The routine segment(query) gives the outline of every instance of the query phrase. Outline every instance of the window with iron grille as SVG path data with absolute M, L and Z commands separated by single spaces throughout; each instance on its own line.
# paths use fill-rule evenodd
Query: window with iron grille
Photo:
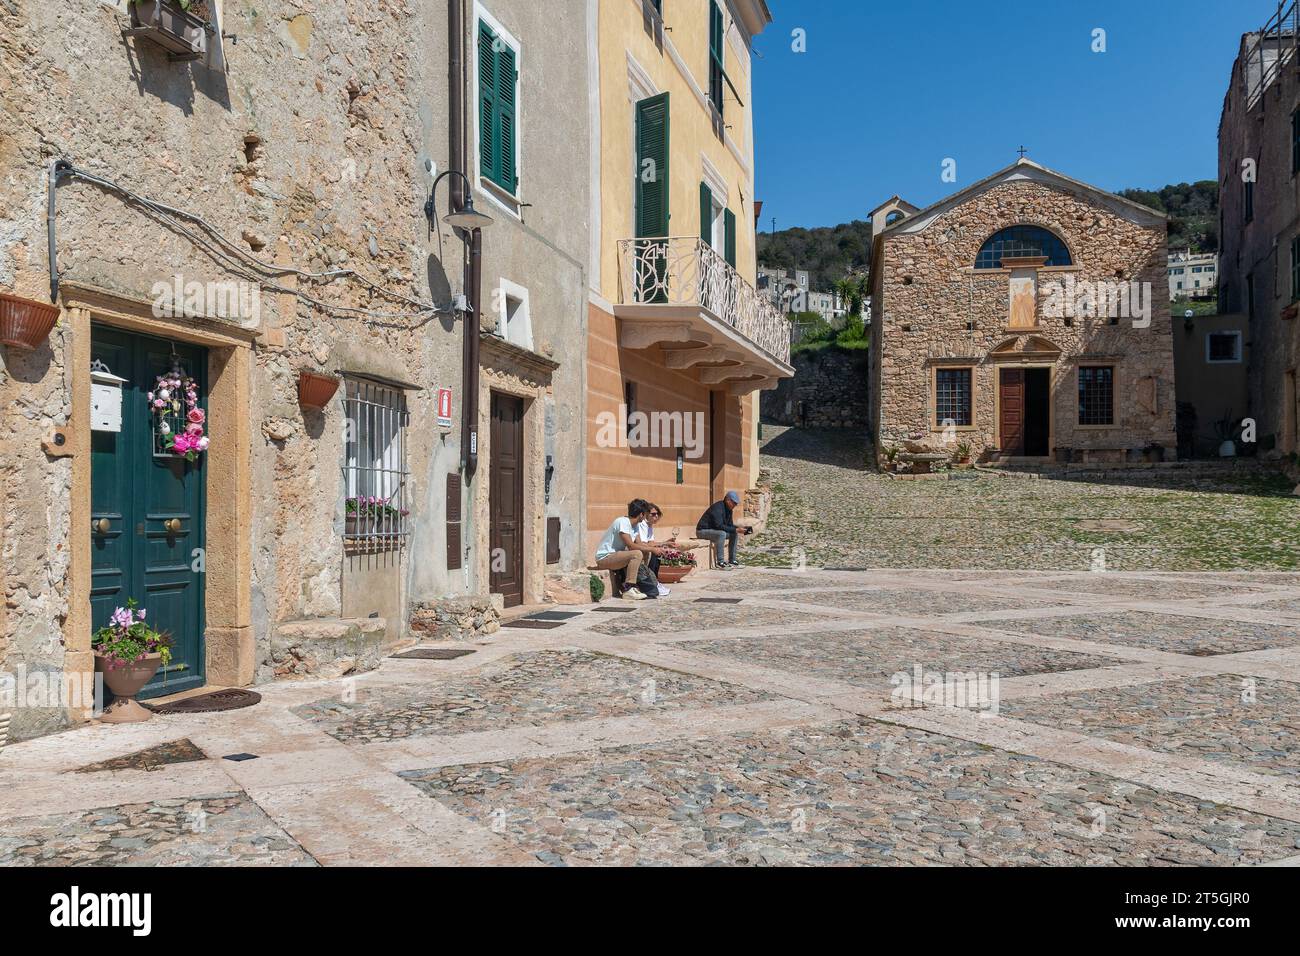
M 344 399 L 345 405 L 344 477 L 346 490 L 345 537 L 349 549 L 370 552 L 401 550 L 406 540 L 408 511 L 405 504 L 407 476 L 404 439 L 409 417 L 404 393 L 401 389 L 360 378 L 347 378 Z
M 1112 425 L 1114 421 L 1114 410 L 1113 367 L 1106 366 L 1090 367 L 1080 367 L 1078 375 L 1079 391 L 1079 425 Z
M 935 391 L 936 427 L 952 425 L 960 427 L 972 425 L 972 368 L 940 368 L 935 371 Z

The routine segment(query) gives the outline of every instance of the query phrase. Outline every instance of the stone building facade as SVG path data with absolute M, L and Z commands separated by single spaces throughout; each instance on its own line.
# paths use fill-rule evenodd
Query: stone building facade
M 1243 36 L 1224 99 L 1219 128 L 1219 169 L 1220 197 L 1219 312 L 1246 315 L 1248 407 L 1237 414 L 1255 420 L 1257 453 L 1266 459 L 1300 454 L 1300 263 L 1300 195 L 1300 76 L 1297 72 L 1297 4 L 1286 4 L 1262 29 Z
M 599 146 L 593 149 L 591 176 L 593 190 L 590 304 L 587 329 L 587 555 L 592 556 L 602 533 L 634 497 L 647 498 L 665 509 L 664 526 L 689 532 L 704 509 L 730 489 L 745 491 L 757 483 L 758 392 L 791 375 L 789 322 L 756 288 L 755 189 L 751 45 L 772 19 L 764 0 L 602 0 L 588 37 L 599 78 L 589 105 Z M 643 416 L 648 427 L 638 432 L 631 416 Z
M 873 309 L 870 386 L 872 431 L 878 450 L 951 451 L 965 443 L 976 460 L 1049 459 L 1104 461 L 1173 457 L 1176 449 L 1174 379 L 1169 308 L 1165 293 L 1166 231 L 1162 215 L 1024 159 L 930 207 L 906 215 L 874 238 L 872 273 Z
M 0 345 L 0 676 L 81 674 L 91 670 L 90 632 L 130 596 L 178 640 L 177 661 L 147 692 L 250 685 L 281 675 L 347 670 L 344 645 L 359 662 L 409 638 L 410 617 L 442 602 L 491 604 L 490 591 L 539 602 L 547 579 L 583 567 L 584 365 L 577 351 L 586 323 L 589 118 L 585 36 L 597 0 L 536 5 L 516 0 L 385 0 L 375 4 L 208 2 L 207 56 L 178 57 L 132 27 L 126 0 L 65 4 L 2 0 L 0 17 L 0 292 L 37 305 L 52 300 L 45 221 L 53 163 L 63 160 L 56 191 L 57 325 L 31 349 Z M 172 368 L 193 381 L 209 444 L 191 463 L 175 456 L 145 394 Z M 448 169 L 463 142 L 472 199 L 494 222 L 482 231 L 482 291 L 466 287 L 467 236 L 442 221 L 465 191 L 458 176 L 442 180 L 432 223 L 422 210 L 436 175 Z M 466 328 L 481 327 L 476 471 L 462 442 Z M 57 703 L 14 711 L 14 736 L 42 734 L 86 715 Z M 450 129 L 452 7 L 461 10 L 466 127 Z M 484 143 L 479 122 L 509 115 L 515 134 L 509 147 Z M 337 384 L 319 409 L 303 396 L 304 372 Z M 105 386 L 118 389 L 119 422 L 100 421 L 101 405 Z M 508 581 L 491 561 L 494 541 L 510 546 Z M 491 61 L 504 84 L 513 59 L 514 83 L 490 86 L 478 71 Z M 518 447 L 494 448 L 503 433 Z M 452 389 L 450 415 L 439 396 Z

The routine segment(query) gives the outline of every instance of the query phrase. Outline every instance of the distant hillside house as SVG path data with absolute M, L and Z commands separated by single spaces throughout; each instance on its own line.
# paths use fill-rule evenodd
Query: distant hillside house
M 1215 299 L 1217 294 L 1218 255 L 1214 253 L 1192 254 L 1188 249 L 1169 253 L 1167 270 L 1170 300 L 1185 299 Z
M 909 444 L 939 451 L 967 443 L 977 461 L 1018 458 L 1102 461 L 1173 457 L 1176 452 L 1174 382 L 1170 313 L 1166 291 L 1166 218 L 1161 214 L 1023 159 L 930 207 L 903 216 L 874 237 L 871 283 L 876 320 L 872 324 L 870 420 L 878 449 Z

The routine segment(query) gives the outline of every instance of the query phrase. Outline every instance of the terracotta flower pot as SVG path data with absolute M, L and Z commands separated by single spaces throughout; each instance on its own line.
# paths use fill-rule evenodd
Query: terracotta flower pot
M 57 321 L 60 313 L 58 306 L 46 304 L 5 293 L 0 293 L 0 341 L 5 345 L 25 350 L 32 350 L 47 338 Z
M 109 667 L 107 658 L 96 652 L 95 657 L 95 672 L 103 675 L 104 683 L 115 699 L 105 709 L 100 719 L 110 723 L 126 723 L 146 721 L 152 717 L 152 713 L 135 701 L 135 697 L 154 675 L 161 665 L 161 654 L 157 653 L 147 655 L 138 661 L 119 666 Z
M 679 582 L 691 573 L 694 569 L 694 565 L 686 565 L 668 566 L 660 565 L 657 575 L 658 580 L 662 584 L 670 585 Z
M 303 370 L 299 375 L 298 392 L 300 404 L 305 407 L 320 410 L 325 408 L 334 395 L 340 384 L 337 378 Z

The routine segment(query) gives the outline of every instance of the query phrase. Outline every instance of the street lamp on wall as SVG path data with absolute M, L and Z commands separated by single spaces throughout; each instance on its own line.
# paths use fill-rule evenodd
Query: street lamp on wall
M 495 223 L 491 217 L 476 210 L 472 198 L 469 179 L 461 171 L 450 169 L 440 174 L 434 181 L 430 195 L 424 206 L 424 212 L 432 228 L 435 224 L 436 216 L 436 192 L 439 182 L 449 175 L 459 176 L 465 183 L 465 198 L 463 206 L 458 210 L 451 211 L 442 219 L 444 223 L 468 233 L 476 229 L 484 229 Z

